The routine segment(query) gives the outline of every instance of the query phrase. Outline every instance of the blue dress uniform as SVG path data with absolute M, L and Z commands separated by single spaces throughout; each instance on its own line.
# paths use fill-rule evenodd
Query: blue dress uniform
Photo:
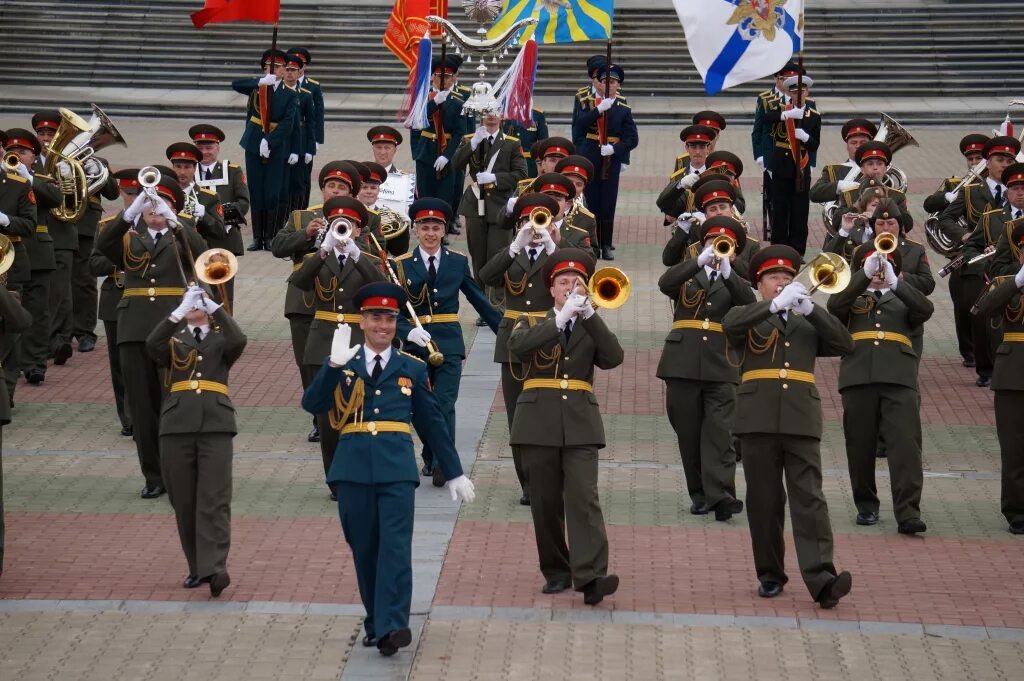
M 456 183 L 456 171 L 450 164 L 463 136 L 471 130 L 467 119 L 461 111 L 466 97 L 463 92 L 453 87 L 450 96 L 440 105 L 435 104 L 432 98 L 436 93 L 431 92 L 431 99 L 427 106 L 428 126 L 421 130 L 412 130 L 410 137 L 412 156 L 416 164 L 416 174 L 417 194 L 419 198 L 436 197 L 445 201 L 454 209 L 461 196 L 462 186 Z M 443 155 L 448 159 L 448 164 L 440 174 L 433 168 L 437 158 Z M 446 59 L 445 73 L 454 73 L 453 66 L 459 59 L 449 55 Z M 440 72 L 440 59 L 436 58 L 433 64 L 433 72 Z
M 283 195 L 287 173 L 287 158 L 291 150 L 299 100 L 299 92 L 286 87 L 280 82 L 276 88 L 268 87 L 267 91 L 273 90 L 269 114 L 270 132 L 264 135 L 261 116 L 259 78 L 250 77 L 235 80 L 232 84 L 233 90 L 248 96 L 245 128 L 239 143 L 245 151 L 247 177 L 249 186 L 254 244 L 260 249 L 267 247 L 273 235 L 273 219 Z M 260 156 L 260 145 L 263 139 L 267 139 L 270 149 L 270 156 L 267 160 Z M 272 61 L 282 63 L 285 59 L 284 53 L 277 51 Z M 270 59 L 269 50 L 264 57 L 264 63 Z
M 613 242 L 614 221 L 620 173 L 624 155 L 638 146 L 638 132 L 629 106 L 616 99 L 615 104 L 605 112 L 607 140 L 615 149 L 615 153 L 609 157 L 607 179 L 602 178 L 603 173 L 599 170 L 595 178 L 585 189 L 587 207 L 594 213 L 598 224 L 598 233 L 603 258 L 607 260 L 613 259 L 610 249 Z M 598 169 L 602 168 L 602 163 L 599 122 L 603 115 L 597 110 L 597 99 L 590 94 L 580 101 L 582 109 L 573 124 L 573 138 L 578 139 L 576 152 L 587 158 Z M 623 80 L 624 74 L 619 65 L 601 66 L 599 73 L 603 77 L 605 70 L 610 69 L 613 77 Z
M 458 318 L 460 290 L 490 329 L 496 334 L 502 315 L 488 300 L 486 295 L 472 276 L 467 255 L 442 246 L 435 257 L 436 277 L 430 277 L 429 265 L 419 247 L 396 259 L 396 273 L 421 322 L 444 357 L 444 361 L 439 367 L 427 366 L 429 378 L 449 431 L 455 433 L 455 408 L 461 380 L 462 365 L 466 352 L 462 329 Z M 410 207 L 410 216 L 414 223 L 426 219 L 450 221 L 451 215 L 448 205 L 436 199 L 420 199 Z M 423 458 L 425 470 L 433 472 L 436 457 L 429 442 L 424 441 Z M 400 339 L 406 339 L 413 326 L 409 319 L 400 316 L 398 323 Z M 412 343 L 406 343 L 406 347 L 416 355 L 426 358 L 426 350 Z
M 312 60 L 310 51 L 303 47 L 296 47 L 288 49 L 288 54 L 296 54 L 301 58 L 303 66 L 298 84 L 299 88 L 309 91 L 313 102 L 313 114 L 311 132 L 313 139 L 313 145 L 311 153 L 315 156 L 317 152 L 317 145 L 325 144 L 325 108 L 322 87 L 319 81 L 308 77 L 305 72 Z M 305 190 L 305 197 L 296 210 L 304 209 L 308 205 L 311 191 L 311 178 L 313 166 L 313 162 L 306 164 L 303 158 L 302 162 L 306 169 L 305 174 L 306 179 Z
M 305 154 L 315 155 L 316 145 L 314 130 L 315 122 L 315 109 L 312 94 L 309 90 L 297 86 L 299 94 L 299 105 L 297 109 L 297 120 L 298 132 L 297 136 L 298 147 L 295 152 L 299 157 L 298 162 L 289 167 L 288 211 L 301 210 L 307 206 L 310 192 L 311 172 L 312 160 L 308 166 L 305 162 Z
M 528 128 L 517 122 L 509 121 L 503 121 L 501 127 L 506 136 L 516 137 L 520 142 L 524 158 L 527 163 L 528 177 L 532 178 L 538 176 L 537 159 L 532 158 L 530 150 L 535 142 L 547 139 L 549 135 L 547 122 L 543 110 L 532 108 L 532 124 Z
M 419 480 L 411 436 L 410 422 L 421 438 L 432 450 L 445 478 L 451 480 L 464 474 L 439 402 L 431 391 L 426 363 L 392 348 L 386 351 L 390 356 L 376 380 L 368 370 L 366 353 L 373 351 L 364 345 L 347 364 L 333 367 L 326 360 L 302 398 L 303 409 L 318 414 L 343 404 L 340 441 L 327 479 L 339 489 L 338 509 L 344 536 L 352 550 L 362 602 L 366 610 L 364 645 L 372 645 L 379 635 L 378 647 L 385 653 L 384 641 L 402 631 L 407 638 L 412 590 L 411 562 L 415 492 Z M 404 304 L 404 295 L 398 286 L 381 282 L 363 286 L 357 294 L 357 306 L 363 311 L 387 311 L 395 314 Z

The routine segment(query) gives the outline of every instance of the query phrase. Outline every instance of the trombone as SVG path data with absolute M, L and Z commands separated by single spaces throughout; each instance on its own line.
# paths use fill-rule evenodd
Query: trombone
M 608 309 L 615 309 L 625 304 L 631 295 L 631 283 L 627 275 L 619 268 L 608 266 L 595 271 L 588 281 L 584 281 L 582 277 L 577 276 L 577 285 L 586 288 L 587 296 L 595 307 L 600 307 Z
M 793 281 L 799 281 L 804 276 L 810 286 L 808 290 L 808 296 L 819 290 L 830 295 L 843 290 L 849 285 L 851 278 L 850 267 L 843 257 L 834 253 L 822 252 L 807 262 L 797 274 Z
M 200 281 L 212 287 L 216 287 L 224 308 L 228 314 L 232 314 L 231 306 L 225 285 L 236 276 L 238 271 L 238 264 L 236 256 L 228 250 L 221 248 L 212 248 L 201 253 L 196 260 L 194 270 L 196 278 Z

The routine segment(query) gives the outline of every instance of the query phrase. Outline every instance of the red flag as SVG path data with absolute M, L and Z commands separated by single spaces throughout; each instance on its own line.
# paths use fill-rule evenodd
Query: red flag
M 205 5 L 203 9 L 191 14 L 191 18 L 195 28 L 200 29 L 211 23 L 225 23 L 237 21 L 252 21 L 264 23 L 277 23 L 280 15 L 280 0 L 205 0 Z
M 427 24 L 426 16 L 431 15 L 447 17 L 447 0 L 396 0 L 383 38 L 384 45 L 411 70 L 416 63 L 419 41 L 429 31 L 436 35 L 440 35 L 441 30 L 439 26 Z

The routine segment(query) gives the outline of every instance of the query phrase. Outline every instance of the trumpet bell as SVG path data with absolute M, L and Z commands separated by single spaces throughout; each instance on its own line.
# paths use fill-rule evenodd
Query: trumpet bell
M 214 248 L 203 252 L 195 259 L 195 275 L 198 280 L 209 285 L 214 286 L 226 283 L 235 277 L 238 271 L 238 264 L 236 256 L 228 250 L 221 248 Z
M 155 166 L 147 166 L 140 169 L 137 179 L 141 187 L 145 189 L 154 188 L 159 182 L 161 178 L 161 172 Z
M 620 307 L 627 302 L 631 292 L 631 283 L 627 275 L 620 269 L 613 267 L 605 267 L 596 271 L 591 277 L 588 283 L 588 292 L 594 305 L 608 309 L 614 309 Z
M 891 234 L 883 232 L 876 235 L 873 243 L 876 253 L 887 255 L 896 250 L 897 244 L 896 238 Z
M 843 257 L 837 254 L 822 252 L 806 264 L 796 278 L 810 284 L 809 289 L 813 291 L 820 291 L 830 295 L 843 290 L 849 285 L 851 278 L 851 273 L 849 265 Z
M 532 210 L 529 215 L 529 223 L 531 227 L 536 233 L 547 229 L 551 222 L 553 217 L 549 210 L 543 207 L 537 207 Z
M 3 167 L 5 171 L 15 173 L 20 163 L 20 158 L 15 152 L 8 152 L 3 157 Z
M 716 255 L 720 258 L 731 258 L 735 253 L 737 245 L 735 240 L 727 235 L 723 234 L 716 237 L 712 242 L 712 247 Z

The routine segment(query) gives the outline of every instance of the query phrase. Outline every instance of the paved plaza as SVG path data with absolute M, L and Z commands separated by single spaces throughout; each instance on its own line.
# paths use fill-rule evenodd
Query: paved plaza
M 490 331 L 477 332 L 471 308 L 461 314 L 470 349 L 459 403 L 457 445 L 477 487 L 476 503 L 456 509 L 445 490 L 419 487 L 414 551 L 413 646 L 388 660 L 360 646 L 362 613 L 351 559 L 325 486 L 318 447 L 305 441 L 311 418 L 299 409 L 300 387 L 282 311 L 289 264 L 264 252 L 240 258 L 235 315 L 250 341 L 229 380 L 240 429 L 235 445 L 231 586 L 214 602 L 206 589 L 181 589 L 186 570 L 168 500 L 140 500 L 142 481 L 132 441 L 119 435 L 102 338 L 93 354 L 74 355 L 65 367 L 50 367 L 43 385 L 18 384 L 13 421 L 2 433 L 8 556 L 0 585 L 0 681 L 29 681 L 57 678 L 79 681 L 333 679 L 501 680 L 564 679 L 887 679 L 1024 679 L 1024 542 L 1008 534 L 999 509 L 999 460 L 991 392 L 974 386 L 974 373 L 959 364 L 945 279 L 931 296 L 937 312 L 926 328 L 921 374 L 925 475 L 922 514 L 930 529 L 921 538 L 897 535 L 884 459 L 878 467 L 882 523 L 858 528 L 845 461 L 835 359 L 820 361 L 817 374 L 825 420 L 822 454 L 824 485 L 834 528 L 837 566 L 853 573 L 853 591 L 835 610 L 819 610 L 800 582 L 790 536 L 787 559 L 792 580 L 782 597 L 759 599 L 745 514 L 724 523 L 691 515 L 678 450 L 664 410 L 664 387 L 654 373 L 670 323 L 669 301 L 656 290 L 667 233 L 654 202 L 679 151 L 678 128 L 644 128 L 620 193 L 616 261 L 633 282 L 633 296 L 623 308 L 602 313 L 627 352 L 623 366 L 597 375 L 595 386 L 610 444 L 601 451 L 600 494 L 610 541 L 610 569 L 623 579 L 618 593 L 592 609 L 575 593 L 544 596 L 528 509 L 520 507 Z M 923 241 L 921 200 L 947 176 L 965 170 L 955 145 L 967 129 L 912 129 L 921 146 L 898 151 L 895 162 L 909 173 L 915 240 Z M 194 120 L 118 119 L 130 147 L 106 150 L 113 166 L 162 162 L 165 145 L 181 139 Z M 739 153 L 747 169 L 742 181 L 751 229 L 761 235 L 760 182 L 750 151 L 749 129 L 728 127 L 718 147 Z M 330 125 L 319 160 L 369 157 L 364 126 Z M 818 165 L 846 158 L 838 128 L 825 128 Z M 818 211 L 812 208 L 812 246 L 819 247 L 823 236 Z M 26 125 L 28 121 L 0 115 L 0 127 Z M 408 144 L 401 146 L 398 166 L 410 168 Z M 230 140 L 238 139 L 239 123 L 222 124 Z M 242 157 L 234 143 L 223 144 L 225 156 Z M 975 131 L 987 132 L 999 121 L 983 120 Z M 933 271 L 945 262 L 931 252 Z

